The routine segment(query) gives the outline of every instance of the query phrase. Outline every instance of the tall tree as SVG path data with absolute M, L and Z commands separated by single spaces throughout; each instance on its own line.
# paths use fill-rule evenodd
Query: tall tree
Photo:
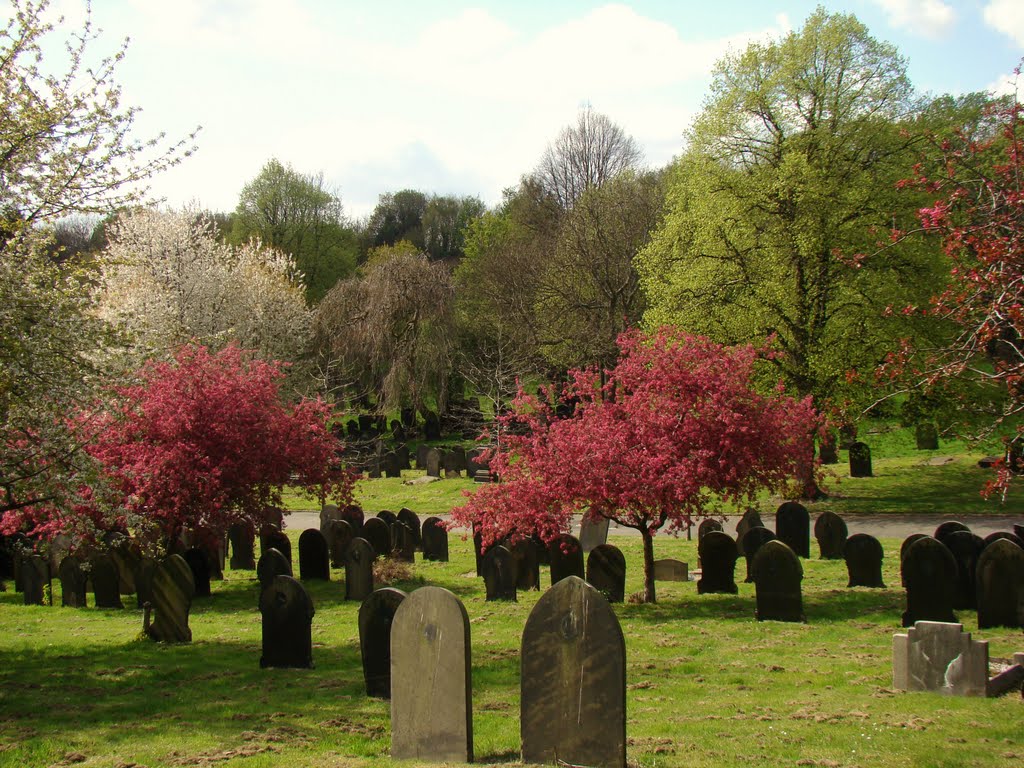
M 367 252 L 374 248 L 385 246 L 393 246 L 403 241 L 410 243 L 418 250 L 424 250 L 425 244 L 423 226 L 423 218 L 426 212 L 428 201 L 427 195 L 416 190 L 407 189 L 394 193 L 381 194 L 378 203 L 367 221 L 364 232 L 365 245 Z
M 473 221 L 481 216 L 486 209 L 481 200 L 475 197 L 435 196 L 428 200 L 422 219 L 423 244 L 425 252 L 434 260 L 443 260 L 453 264 L 458 262 L 464 255 L 466 230 Z

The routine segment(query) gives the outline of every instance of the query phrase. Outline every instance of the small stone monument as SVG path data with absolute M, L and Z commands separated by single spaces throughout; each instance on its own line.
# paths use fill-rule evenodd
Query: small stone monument
M 798 622 L 806 621 L 803 611 L 801 585 L 803 573 L 799 558 L 785 543 L 773 539 L 760 547 L 751 564 L 751 573 L 756 589 L 756 617 L 758 621 L 771 620 L 775 621 Z
M 611 603 L 624 603 L 625 595 L 626 565 L 625 556 L 619 548 L 610 544 L 602 544 L 595 547 L 590 553 L 587 559 L 587 582 L 599 592 Z
M 156 569 L 159 564 L 157 560 L 151 557 L 144 556 L 139 559 L 136 565 L 134 575 L 136 587 L 136 607 L 143 610 L 148 602 L 152 605 L 152 584 Z
M 843 549 L 848 537 L 848 529 L 846 524 L 840 516 L 830 511 L 825 511 L 816 519 L 814 527 L 814 534 L 818 543 L 821 559 L 844 559 Z
M 937 450 L 939 447 L 939 437 L 936 425 L 932 422 L 921 422 L 916 425 L 915 432 L 916 448 L 919 450 Z
M 481 561 L 481 572 L 485 585 L 487 601 L 517 601 L 516 582 L 517 584 L 516 564 L 511 552 L 505 546 L 497 545 L 488 549 Z
M 112 558 L 107 554 L 103 553 L 95 556 L 90 560 L 90 572 L 89 576 L 93 586 L 95 608 L 124 609 L 120 598 L 119 581 L 119 575 L 117 567 Z
M 754 581 L 751 568 L 754 558 L 761 547 L 769 541 L 773 541 L 778 539 L 774 532 L 762 526 L 756 526 L 751 528 L 744 534 L 742 542 L 742 549 L 746 564 L 746 574 L 745 583 L 751 583 Z
M 315 611 L 311 598 L 298 580 L 286 575 L 278 575 L 262 593 L 260 599 L 260 609 L 262 616 L 262 654 L 259 667 L 292 668 L 313 668 L 312 653 L 311 624 Z
M 985 548 L 977 559 L 976 577 L 978 624 L 979 630 L 994 627 L 1024 627 L 1024 550 L 1008 539 L 997 539 Z
M 901 564 L 909 547 L 916 541 L 927 537 L 927 534 L 919 533 L 915 533 L 907 536 L 901 544 L 900 551 L 900 556 Z
M 967 530 L 958 530 L 947 534 L 940 540 L 952 554 L 957 564 L 957 577 L 953 601 L 954 610 L 977 609 L 976 571 L 978 559 L 984 547 L 982 538 Z
M 354 537 L 360 537 L 365 518 L 363 510 L 357 505 L 353 504 L 341 509 L 339 515 L 339 519 L 344 520 L 352 527 Z
M 391 530 L 392 538 L 392 551 L 391 556 L 397 560 L 403 562 L 411 563 L 415 562 L 415 537 L 411 528 L 402 521 L 396 521 Z
M 391 698 L 391 631 L 395 613 L 408 594 L 400 590 L 392 588 L 383 588 L 373 592 L 363 601 L 359 611 L 358 621 L 362 662 L 367 696 L 386 699 Z
M 884 557 L 884 552 L 881 544 L 876 538 L 868 534 L 860 533 L 849 537 L 844 546 L 843 552 L 848 572 L 848 587 L 885 588 L 882 578 L 882 565 Z
M 236 522 L 229 527 L 228 536 L 231 554 L 229 563 L 232 570 L 254 570 L 256 566 L 255 553 L 255 530 L 251 523 L 245 522 Z
M 850 476 L 854 478 L 869 477 L 873 476 L 870 447 L 866 443 L 860 442 L 854 442 L 849 447 L 849 456 Z
M 970 527 L 959 521 L 947 521 L 940 524 L 936 529 L 932 537 L 944 543 L 946 537 L 956 532 L 970 532 Z
M 292 554 L 292 546 L 289 537 L 281 530 L 272 526 L 266 526 L 261 533 L 260 539 L 261 547 L 261 553 L 270 548 L 274 548 L 285 557 L 289 564 L 293 563 Z
M 373 591 L 373 572 L 372 568 L 375 555 L 371 546 L 365 539 L 357 537 L 352 540 L 345 557 L 345 600 L 364 601 Z
M 425 454 L 425 467 L 427 476 L 441 478 L 441 471 L 443 464 L 443 460 L 442 453 L 436 448 L 429 448 Z
M 655 560 L 653 564 L 654 576 L 655 581 L 668 582 L 687 582 L 689 579 L 688 564 L 677 559 L 666 558 Z
M 304 581 L 315 579 L 330 581 L 330 561 L 328 543 L 322 532 L 315 528 L 308 528 L 300 535 L 298 544 L 300 579 Z
M 448 562 L 449 558 L 448 543 L 448 533 L 441 519 L 434 516 L 428 518 L 423 522 L 421 530 L 421 543 L 424 560 L 443 562 Z
M 86 607 L 87 589 L 87 577 L 83 570 L 83 560 L 77 555 L 67 555 L 62 560 L 58 568 L 59 578 L 61 582 L 62 606 L 69 607 Z
M 570 534 L 561 534 L 550 541 L 548 548 L 550 563 L 550 573 L 552 586 L 561 580 L 571 575 L 583 579 L 584 573 L 583 551 L 578 539 Z
M 360 537 L 369 543 L 374 553 L 374 557 L 386 557 L 390 555 L 391 549 L 391 534 L 389 526 L 383 519 L 376 517 L 368 519 L 364 522 L 362 534 Z
M 413 536 L 413 540 L 415 548 L 420 549 L 422 546 L 422 529 L 421 522 L 418 515 L 410 509 L 402 507 L 397 514 L 397 521 L 404 524 L 412 531 Z
M 596 520 L 585 514 L 582 519 L 580 529 L 579 541 L 584 555 L 588 554 L 596 547 L 607 543 L 608 532 L 610 522 L 607 517 Z
M 736 544 L 738 555 L 743 556 L 745 553 L 742 547 L 742 540 L 747 531 L 754 527 L 766 527 L 763 522 L 759 514 L 756 510 L 750 509 L 745 512 L 737 523 L 735 544 Z
M 354 536 L 353 530 L 348 521 L 340 519 L 326 521 L 323 531 L 327 543 L 331 567 L 340 568 L 344 566 L 345 553 Z
M 537 544 L 532 538 L 522 537 L 517 540 L 511 549 L 512 555 L 516 565 L 517 578 L 516 585 L 517 590 L 540 590 L 540 582 L 539 548 Z
M 280 575 L 292 576 L 292 570 L 290 564 L 283 554 L 274 548 L 269 548 L 263 551 L 256 568 L 256 573 L 261 592 L 270 586 L 275 578 Z
M 150 604 L 154 614 L 152 623 L 147 623 L 145 630 L 150 637 L 159 642 L 191 642 L 192 634 L 189 624 L 189 614 L 194 591 L 193 571 L 180 555 L 170 555 L 155 567 L 149 587 L 150 593 Z
M 23 593 L 24 605 L 44 605 L 46 589 L 51 583 L 49 564 L 46 558 L 35 554 L 23 558 L 22 565 Z
M 988 677 L 989 654 L 987 641 L 973 641 L 961 624 L 924 621 L 918 621 L 905 633 L 895 634 L 893 640 L 893 689 L 908 691 L 930 691 L 963 696 L 985 696 Z
M 709 531 L 700 543 L 699 554 L 702 565 L 701 577 L 697 585 L 698 594 L 715 593 L 738 593 L 738 588 L 735 582 L 735 564 L 738 557 L 736 542 L 726 533 L 719 531 Z
M 907 549 L 901 564 L 902 583 L 906 590 L 907 609 L 903 615 L 903 626 L 909 627 L 920 621 L 957 623 L 952 606 L 957 576 L 957 566 L 952 554 L 940 541 L 930 537 L 924 537 L 913 542 Z
M 787 501 L 780 505 L 776 513 L 776 526 L 775 530 L 777 538 L 788 546 L 798 557 L 810 558 L 810 518 L 806 507 L 796 501 Z
M 206 551 L 199 547 L 192 547 L 181 555 L 192 571 L 194 583 L 194 596 L 199 597 L 211 597 L 211 585 L 209 561 Z

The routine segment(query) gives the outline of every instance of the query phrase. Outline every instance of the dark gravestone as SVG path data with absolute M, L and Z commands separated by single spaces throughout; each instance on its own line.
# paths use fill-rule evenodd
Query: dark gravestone
M 482 575 L 485 585 L 487 601 L 517 601 L 516 586 L 517 582 L 516 563 L 509 549 L 504 546 L 499 545 L 490 547 L 483 557 L 481 563 Z
M 409 527 L 413 534 L 414 545 L 418 549 L 422 548 L 422 529 L 420 520 L 418 515 L 410 509 L 402 507 L 397 514 L 397 520 Z
M 259 667 L 290 668 L 313 668 L 312 653 L 311 625 L 315 612 L 312 600 L 300 582 L 289 576 L 278 575 L 260 596 L 260 609 L 262 616 L 262 654 Z
M 548 547 L 548 551 L 550 562 L 550 574 L 552 586 L 568 576 L 576 576 L 580 579 L 584 579 L 584 565 L 582 548 L 578 539 L 570 534 L 560 534 L 551 541 Z
M 706 534 L 711 531 L 723 531 L 723 527 L 720 521 L 709 518 L 702 520 L 698 526 L 698 546 Z
M 399 470 L 411 470 L 410 453 L 407 445 L 403 444 L 394 451 L 397 458 Z
M 67 555 L 62 559 L 58 570 L 62 594 L 62 606 L 69 607 L 85 607 L 87 595 L 87 577 L 83 570 L 83 561 L 78 555 Z
M 689 580 L 689 571 L 687 563 L 674 559 L 668 558 L 655 560 L 653 564 L 654 578 L 656 582 L 685 582 Z
M 776 513 L 776 526 L 775 530 L 777 538 L 788 546 L 798 557 L 810 558 L 810 519 L 808 511 L 801 503 L 789 501 L 780 505 Z
M 461 454 L 452 449 L 447 449 L 442 456 L 442 466 L 445 478 L 456 478 L 460 476 L 461 471 L 464 467 L 465 463 L 465 456 L 463 451 Z
M 970 609 L 976 609 L 977 605 L 976 578 L 977 561 L 984 547 L 984 542 L 980 537 L 969 531 L 960 530 L 949 533 L 940 541 L 949 549 L 957 563 L 957 578 L 953 601 L 953 608 L 957 610 Z
M 22 576 L 24 605 L 45 605 L 46 588 L 51 585 L 50 569 L 47 559 L 37 554 L 23 557 L 22 566 Z
M 212 534 L 208 534 L 199 540 L 198 547 L 206 553 L 207 557 L 207 561 L 210 571 L 210 576 L 211 580 L 223 581 L 223 574 L 226 558 L 226 539 Z
M 361 604 L 358 617 L 361 656 L 367 696 L 386 699 L 391 698 L 391 631 L 395 613 L 407 594 L 400 590 L 392 588 L 382 588 L 371 593 Z
M 458 763 L 473 762 L 471 659 L 470 623 L 465 608 L 455 595 L 443 588 L 427 586 L 412 592 L 402 603 L 395 614 L 391 635 L 391 755 L 394 759 L 411 759 L 434 763 L 447 762 Z
M 747 531 L 755 527 L 766 527 L 763 522 L 759 514 L 756 510 L 747 510 L 738 522 L 735 542 L 738 554 L 742 556 L 745 554 L 742 547 L 742 540 Z
M 150 603 L 154 612 L 153 621 L 146 628 L 147 634 L 153 639 L 160 642 L 191 642 L 192 633 L 188 623 L 191 604 L 194 593 L 194 583 L 191 569 L 182 557 L 171 554 L 155 567 L 149 587 L 151 595 Z
M 59 565 L 70 552 L 73 541 L 69 535 L 61 533 L 53 537 L 50 541 L 47 548 L 47 557 L 51 575 L 59 573 Z
M 326 525 L 329 521 L 340 519 L 340 510 L 335 504 L 323 504 L 319 516 L 319 526 L 321 531 L 323 532 Z
M 382 462 L 380 456 L 371 456 L 365 463 L 365 470 L 369 479 L 378 479 L 382 477 Z
M 292 547 L 290 539 L 282 530 L 271 527 L 265 527 L 260 535 L 261 553 L 270 548 L 275 549 L 285 557 L 289 564 L 293 563 L 292 554 Z
M 1013 530 L 1016 535 L 1024 541 L 1024 524 L 1013 524 Z
M 231 553 L 229 564 L 233 570 L 254 570 L 256 566 L 255 553 L 255 530 L 251 523 L 245 522 L 237 522 L 229 527 L 228 536 Z
M 136 590 L 134 575 L 135 567 L 142 554 L 139 550 L 126 536 L 117 536 L 108 551 L 118 569 L 119 577 L 119 590 L 122 595 L 134 594 Z
M 330 581 L 330 555 L 327 540 L 320 530 L 313 528 L 308 528 L 300 535 L 298 544 L 300 580 L 304 581 L 314 579 Z
M 359 424 L 358 420 L 354 419 L 349 419 L 345 425 L 347 434 L 351 438 L 358 438 L 360 432 L 359 428 Z
M 923 538 L 927 538 L 927 534 L 915 533 L 907 536 L 901 544 L 900 555 L 901 563 L 906 554 L 906 552 L 913 543 Z
M 626 666 L 624 637 L 614 611 L 599 592 L 581 579 L 569 577 L 559 582 L 543 595 L 532 610 L 524 628 L 521 649 L 521 716 L 522 761 L 526 763 L 624 768 L 626 757 Z
M 426 474 L 432 477 L 441 477 L 442 457 L 441 451 L 435 448 L 429 448 L 426 452 L 424 457 Z
M 709 531 L 700 543 L 699 554 L 702 566 L 701 579 L 697 583 L 698 594 L 715 593 L 738 593 L 734 575 L 738 552 L 736 543 L 728 534 L 718 531 Z
M 843 552 L 848 572 L 848 587 L 857 587 L 884 588 L 884 583 L 882 579 L 882 565 L 884 554 L 882 546 L 876 538 L 868 534 L 858 533 L 849 537 L 844 546 Z
M 374 426 L 374 419 L 372 415 L 366 414 L 362 414 L 358 416 L 359 435 L 368 437 L 373 435 L 375 431 Z
M 140 558 L 136 566 L 135 572 L 136 596 L 136 607 L 141 609 L 145 608 L 147 602 L 152 604 L 152 584 L 156 569 L 159 564 L 157 560 L 151 557 L 144 556 Z
M 937 450 L 939 446 L 938 430 L 935 424 L 930 422 L 923 422 L 916 425 L 915 434 L 916 446 L 918 450 Z
M 550 565 L 550 553 L 547 545 L 537 532 L 530 535 L 537 548 L 537 552 L 538 560 L 541 565 Z
M 421 536 L 423 555 L 424 560 L 447 562 L 449 558 L 448 545 L 448 533 L 441 519 L 437 517 L 429 517 L 422 523 Z
M 947 536 L 955 532 L 970 532 L 970 528 L 961 522 L 957 521 L 947 521 L 940 524 L 934 532 L 933 537 L 938 540 L 944 542 Z
M 478 470 L 482 468 L 480 464 L 477 463 L 477 459 L 483 454 L 484 449 L 478 448 L 472 448 L 466 452 L 467 476 L 469 478 L 474 478 Z
M 750 583 L 754 581 L 752 573 L 752 563 L 759 549 L 768 542 L 779 539 L 773 531 L 761 526 L 757 526 L 748 530 L 744 535 L 742 541 L 742 549 L 746 564 L 746 574 L 745 583 Z
M 538 554 L 538 545 L 533 539 L 524 537 L 519 539 L 512 545 L 511 550 L 516 569 L 516 589 L 521 590 L 540 590 L 540 566 Z
M 584 554 L 588 554 L 596 547 L 607 543 L 608 533 L 610 521 L 606 518 L 601 518 L 596 520 L 585 514 L 581 523 L 579 540 Z
M 271 585 L 274 579 L 280 575 L 292 576 L 291 565 L 281 552 L 273 548 L 268 548 L 262 554 L 257 565 L 256 572 L 261 592 Z
M 192 571 L 195 589 L 194 597 L 209 597 L 211 594 L 209 561 L 207 553 L 203 548 L 194 547 L 185 551 L 182 556 Z
M 351 525 L 345 520 L 328 520 L 323 531 L 327 543 L 331 566 L 339 568 L 344 567 L 344 559 L 345 553 L 354 536 Z
M 819 438 L 818 453 L 821 464 L 826 465 L 833 465 L 838 463 L 838 446 L 836 436 L 831 430 L 826 434 Z
M 345 557 L 345 600 L 351 600 L 362 601 L 373 592 L 373 562 L 375 558 L 375 553 L 370 543 L 364 539 L 357 537 L 352 540 Z
M 349 505 L 340 511 L 338 518 L 347 521 L 351 527 L 355 537 L 360 537 L 365 518 L 363 510 L 357 505 Z
M 391 530 L 392 538 L 392 557 L 401 562 L 413 563 L 415 560 L 415 537 L 411 528 L 404 523 L 396 521 Z
M 958 623 L 952 607 L 957 577 L 957 564 L 951 552 L 939 541 L 929 536 L 914 541 L 907 549 L 901 564 L 902 583 L 906 590 L 907 608 L 903 615 L 903 627 L 911 627 L 918 621 Z
M 978 624 L 979 629 L 998 627 L 1024 627 L 1024 549 L 1007 539 L 997 539 L 984 549 L 978 559 L 976 572 Z
M 371 546 L 376 557 L 385 557 L 390 555 L 391 545 L 391 536 L 390 529 L 387 523 L 378 517 L 366 520 L 364 524 L 361 538 L 367 541 Z
M 626 562 L 624 555 L 618 547 L 608 544 L 600 544 L 590 551 L 587 561 L 587 582 L 599 592 L 610 602 L 624 602 L 625 596 Z
M 401 478 L 401 468 L 399 459 L 396 453 L 389 451 L 382 456 L 381 464 L 384 475 L 388 478 Z
M 865 443 L 861 442 L 853 442 L 849 448 L 849 456 L 850 476 L 856 478 L 873 476 L 870 447 Z
M 101 554 L 93 557 L 90 561 L 90 578 L 92 582 L 94 594 L 94 605 L 98 608 L 124 609 L 120 598 L 119 581 L 119 575 L 116 564 L 108 554 Z
M 818 544 L 821 559 L 844 559 L 844 548 L 848 535 L 848 529 L 844 520 L 838 515 L 830 511 L 825 511 L 816 519 L 814 527 L 814 534 Z
M 382 510 L 377 513 L 376 517 L 384 521 L 388 525 L 389 529 L 397 522 L 397 516 L 395 513 L 388 510 Z
M 1021 540 L 1016 534 L 1006 531 L 996 531 L 987 535 L 982 539 L 983 545 L 983 550 L 996 541 L 1001 540 L 1008 540 L 1024 550 L 1024 540 Z
M 424 414 L 424 438 L 428 441 L 434 441 L 441 439 L 441 428 L 439 416 L 436 412 L 429 411 Z
M 477 575 L 481 575 L 481 565 L 483 554 L 483 535 L 477 523 L 474 522 L 472 528 L 473 534 L 472 538 L 473 542 L 475 561 L 475 570 Z
M 756 617 L 758 621 L 772 620 L 776 621 L 799 622 L 805 621 L 802 605 L 801 585 L 803 573 L 798 556 L 783 541 L 769 541 L 760 547 L 752 562 L 751 570 L 756 590 Z
M 416 460 L 416 465 L 418 469 L 425 470 L 426 468 L 426 459 L 427 453 L 431 447 L 424 443 L 418 445 L 415 456 Z

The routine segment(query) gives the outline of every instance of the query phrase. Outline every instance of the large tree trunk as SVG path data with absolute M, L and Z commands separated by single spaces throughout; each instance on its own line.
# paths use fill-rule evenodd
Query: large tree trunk
M 650 603 L 656 602 L 654 566 L 653 537 L 649 531 L 645 529 L 640 530 L 643 542 L 644 562 L 644 581 L 643 602 Z

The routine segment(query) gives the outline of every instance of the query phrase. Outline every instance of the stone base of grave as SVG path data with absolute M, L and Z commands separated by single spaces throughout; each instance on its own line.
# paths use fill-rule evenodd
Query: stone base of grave
M 988 682 L 988 641 L 973 641 L 969 632 L 963 632 L 963 624 L 939 622 L 919 621 L 905 633 L 899 633 L 893 636 L 893 688 L 906 691 L 930 691 L 963 696 L 986 696 Z

